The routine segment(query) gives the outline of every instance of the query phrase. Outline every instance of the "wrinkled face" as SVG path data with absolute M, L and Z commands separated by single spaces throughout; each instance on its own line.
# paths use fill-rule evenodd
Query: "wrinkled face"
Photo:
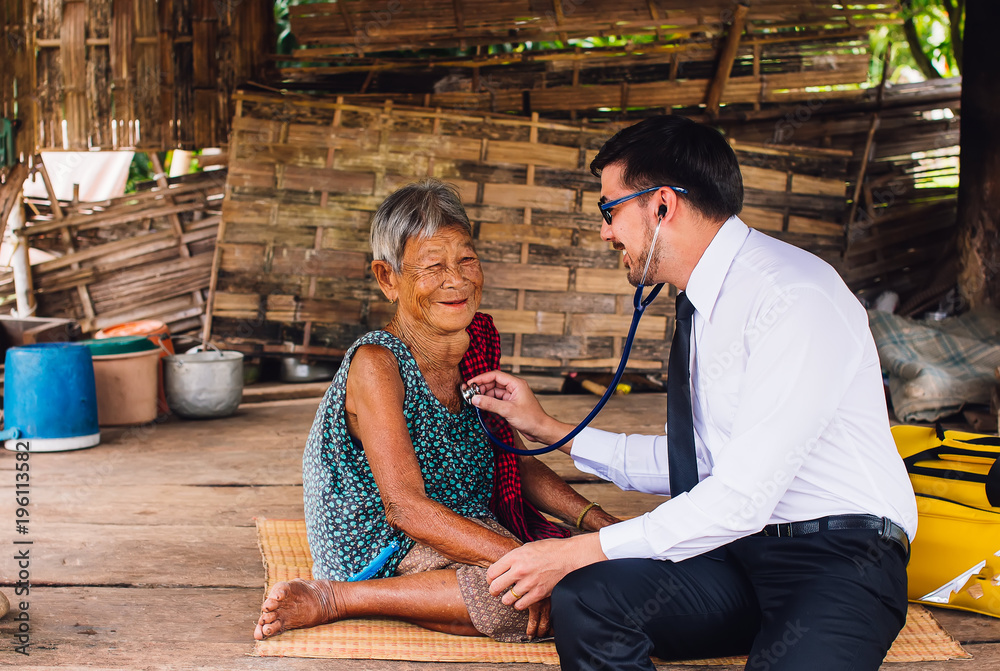
M 424 323 L 434 329 L 445 332 L 465 329 L 471 322 L 480 304 L 483 284 L 483 271 L 471 237 L 463 230 L 456 227 L 443 227 L 433 236 L 426 238 L 411 238 L 405 245 L 398 282 L 399 309 L 405 316 Z
M 601 238 L 610 242 L 615 250 L 622 252 L 628 280 L 633 286 L 637 286 L 641 280 L 651 248 L 653 233 L 656 223 L 655 215 L 649 211 L 653 206 L 648 203 L 650 199 L 641 197 L 629 200 L 614 207 L 611 211 L 612 224 L 602 223 Z M 634 190 L 623 186 L 620 179 L 623 168 L 617 164 L 611 164 L 604 168 L 601 175 L 602 187 L 602 202 L 609 202 L 628 195 Z M 649 266 L 646 281 L 647 285 L 653 283 L 652 279 L 658 276 L 660 265 L 660 256 L 655 254 Z M 664 237 L 661 231 L 659 239 Z M 657 248 L 661 248 L 658 239 Z

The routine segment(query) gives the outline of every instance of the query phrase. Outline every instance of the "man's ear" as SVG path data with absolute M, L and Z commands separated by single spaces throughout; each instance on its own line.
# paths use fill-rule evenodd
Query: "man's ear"
M 680 199 L 672 189 L 666 187 L 660 189 L 655 195 L 654 204 L 656 211 L 656 219 L 663 222 L 664 225 L 669 225 L 675 218 L 677 212 Z
M 371 266 L 372 272 L 379 285 L 380 289 L 389 301 L 394 303 L 398 298 L 397 275 L 388 262 L 380 260 L 373 260 Z

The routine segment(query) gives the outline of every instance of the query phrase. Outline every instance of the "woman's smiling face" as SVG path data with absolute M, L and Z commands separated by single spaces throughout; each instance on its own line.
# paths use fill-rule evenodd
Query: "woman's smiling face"
M 398 281 L 399 310 L 414 320 L 422 322 L 433 329 L 444 332 L 463 330 L 470 324 L 481 302 L 483 282 L 483 272 L 471 238 L 462 228 L 453 227 L 441 227 L 432 237 L 410 237 L 405 246 Z

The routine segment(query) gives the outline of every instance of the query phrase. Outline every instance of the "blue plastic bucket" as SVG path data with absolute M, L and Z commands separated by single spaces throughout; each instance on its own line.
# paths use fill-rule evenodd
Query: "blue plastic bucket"
M 85 345 L 73 343 L 45 343 L 7 349 L 5 360 L 4 406 L 5 448 L 15 451 L 17 443 L 29 443 L 31 452 L 63 451 L 91 447 L 100 443 L 95 380 L 92 358 L 89 350 Z

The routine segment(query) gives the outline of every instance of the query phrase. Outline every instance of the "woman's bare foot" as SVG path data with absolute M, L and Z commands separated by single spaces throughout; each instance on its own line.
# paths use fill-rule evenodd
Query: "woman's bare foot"
M 294 579 L 288 582 L 279 582 L 273 586 L 263 604 L 261 614 L 255 629 L 254 638 L 259 641 L 287 630 L 314 626 L 331 622 L 340 619 L 334 594 L 334 586 L 331 581 Z

